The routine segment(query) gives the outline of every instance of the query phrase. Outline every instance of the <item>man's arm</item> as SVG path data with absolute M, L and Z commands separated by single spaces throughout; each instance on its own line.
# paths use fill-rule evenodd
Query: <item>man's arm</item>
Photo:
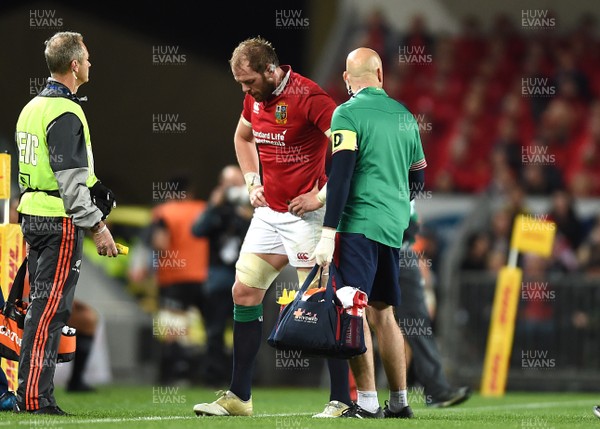
M 357 146 L 356 132 L 345 130 L 340 130 L 333 133 L 333 144 L 331 166 L 331 170 L 328 181 L 327 188 L 327 203 L 323 227 L 333 228 L 337 228 L 349 194 L 350 185 L 356 162 Z
M 420 192 L 424 190 L 424 168 L 416 170 L 409 170 L 409 183 L 410 195 L 410 199 L 412 202 Z
M 310 258 L 314 257 L 318 265 L 327 266 L 332 260 L 335 247 L 335 240 L 336 230 L 342 215 L 343 210 L 346 204 L 349 193 L 351 181 L 354 171 L 358 147 L 356 133 L 348 130 L 340 130 L 333 133 L 333 141 L 331 169 L 327 185 L 327 202 L 321 238 Z
M 238 163 L 243 174 L 254 173 L 259 174 L 259 159 L 256 146 L 252 132 L 251 124 L 242 117 L 241 116 L 236 128 L 234 138 L 234 145 Z
M 254 207 L 267 206 L 266 200 L 264 199 L 263 188 L 260 180 L 259 167 L 259 158 L 250 123 L 241 116 L 234 135 L 234 143 L 237 160 L 246 182 L 250 196 L 250 201 Z
M 103 214 L 93 203 L 86 182 L 89 174 L 88 165 L 88 158 L 83 126 L 76 114 L 68 113 L 58 118 L 48 126 L 47 136 L 50 164 L 58 183 L 60 194 L 67 214 L 72 218 L 75 225 L 84 228 L 92 228 L 100 222 Z
M 78 117 L 71 113 L 66 113 L 58 118 L 49 125 L 47 131 L 47 142 L 51 166 L 57 181 L 61 198 L 66 212 L 72 219 L 74 224 L 79 227 L 89 229 L 93 234 L 93 239 L 99 255 L 117 256 L 118 252 L 111 234 L 106 225 L 102 222 L 103 212 L 93 204 L 90 193 L 86 183 L 89 174 L 87 148 L 82 124 Z
M 330 228 L 337 228 L 348 197 L 352 177 L 356 161 L 356 151 L 343 151 L 332 156 L 332 166 L 330 175 L 327 186 L 327 204 L 323 226 Z
M 311 96 L 307 112 L 307 120 L 312 123 L 324 133 L 327 138 L 327 150 L 324 158 L 326 175 L 329 175 L 331 159 L 331 130 L 330 128 L 331 118 L 336 106 L 331 97 L 323 93 Z M 312 189 L 308 192 L 295 197 L 288 205 L 288 211 L 297 216 L 302 217 L 305 213 L 313 211 L 322 207 L 326 203 L 327 183 L 320 190 L 318 187 L 318 180 Z

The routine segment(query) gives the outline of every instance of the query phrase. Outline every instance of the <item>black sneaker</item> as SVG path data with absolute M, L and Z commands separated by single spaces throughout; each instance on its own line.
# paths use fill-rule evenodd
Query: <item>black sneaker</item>
M 36 410 L 30 411 L 28 412 L 32 414 L 54 415 L 68 416 L 69 414 L 64 411 L 58 406 L 54 406 L 47 406 Z
M 406 406 L 401 409 L 400 411 L 396 412 L 392 412 L 389 408 L 388 402 L 386 399 L 385 404 L 385 406 L 383 410 L 384 417 L 387 418 L 402 418 L 406 419 L 413 418 L 414 415 L 412 410 L 410 406 Z
M 471 395 L 471 389 L 467 386 L 465 386 L 451 391 L 446 394 L 439 397 L 435 397 L 429 402 L 427 404 L 428 407 L 437 408 L 443 408 L 460 404 L 466 401 Z
M 34 410 L 27 410 L 23 407 L 22 407 L 16 402 L 13 408 L 13 412 L 18 413 L 25 413 L 43 415 L 51 415 L 70 416 L 71 414 L 64 412 L 58 405 L 52 406 L 48 406 L 44 407 Z
M 357 403 L 353 403 L 348 409 L 344 410 L 340 416 L 342 418 L 358 418 L 362 419 L 367 418 L 384 418 L 384 414 L 382 408 L 378 407 L 377 411 L 373 413 L 363 409 Z
M 600 418 L 600 405 L 598 405 L 593 408 L 593 412 L 596 417 Z

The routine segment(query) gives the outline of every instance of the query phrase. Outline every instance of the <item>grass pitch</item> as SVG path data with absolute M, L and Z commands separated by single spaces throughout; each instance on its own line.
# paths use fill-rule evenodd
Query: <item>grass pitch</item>
M 311 415 L 322 410 L 328 399 L 328 391 L 321 389 L 289 388 L 257 388 L 253 389 L 254 417 L 196 417 L 192 410 L 195 403 L 213 401 L 216 393 L 210 389 L 149 386 L 111 386 L 100 388 L 97 393 L 73 394 L 57 389 L 56 394 L 60 407 L 75 415 L 66 417 L 52 416 L 37 416 L 8 413 L 0 413 L 0 428 L 43 428 L 47 429 L 70 428 L 215 428 L 219 429 L 230 428 L 316 429 L 323 428 L 385 428 L 389 427 L 416 428 L 496 428 L 543 429 L 600 427 L 600 420 L 592 414 L 592 407 L 600 402 L 600 395 L 587 393 L 529 393 L 509 392 L 504 398 L 485 398 L 475 394 L 466 402 L 459 406 L 443 409 L 432 409 L 424 407 L 423 400 L 418 394 L 409 397 L 416 418 L 408 420 L 313 419 Z M 387 392 L 380 392 L 379 398 L 381 403 L 387 398 Z

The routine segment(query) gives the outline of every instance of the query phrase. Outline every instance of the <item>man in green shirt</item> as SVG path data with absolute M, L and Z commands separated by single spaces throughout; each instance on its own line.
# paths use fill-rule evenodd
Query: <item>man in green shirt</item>
M 403 338 L 392 308 L 400 304 L 400 290 L 398 282 L 399 251 L 410 217 L 410 199 L 423 187 L 423 173 L 426 163 L 420 139 L 418 126 L 414 117 L 403 105 L 389 97 L 383 89 L 383 75 L 381 58 L 374 50 L 361 47 L 348 54 L 344 79 L 352 97 L 334 110 L 331 124 L 333 148 L 323 232 L 314 254 L 318 265 L 325 266 L 332 262 L 337 234 L 336 262 L 345 285 L 359 288 L 370 296 L 365 321 L 365 340 L 368 352 L 350 361 L 358 390 L 358 402 L 343 413 L 341 417 L 377 418 L 390 417 L 411 418 L 412 412 L 407 401 L 405 354 Z M 378 340 L 379 350 L 390 388 L 390 400 L 384 411 L 379 405 L 375 383 L 374 360 L 368 320 Z

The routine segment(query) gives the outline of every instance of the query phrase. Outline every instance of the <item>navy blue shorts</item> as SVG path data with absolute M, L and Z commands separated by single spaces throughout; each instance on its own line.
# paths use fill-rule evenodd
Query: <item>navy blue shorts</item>
M 356 287 L 368 294 L 369 301 L 378 301 L 393 306 L 399 305 L 401 297 L 399 282 L 399 248 L 394 248 L 369 239 L 362 234 L 352 233 L 337 233 L 336 249 L 334 259 L 340 275 L 346 286 Z

